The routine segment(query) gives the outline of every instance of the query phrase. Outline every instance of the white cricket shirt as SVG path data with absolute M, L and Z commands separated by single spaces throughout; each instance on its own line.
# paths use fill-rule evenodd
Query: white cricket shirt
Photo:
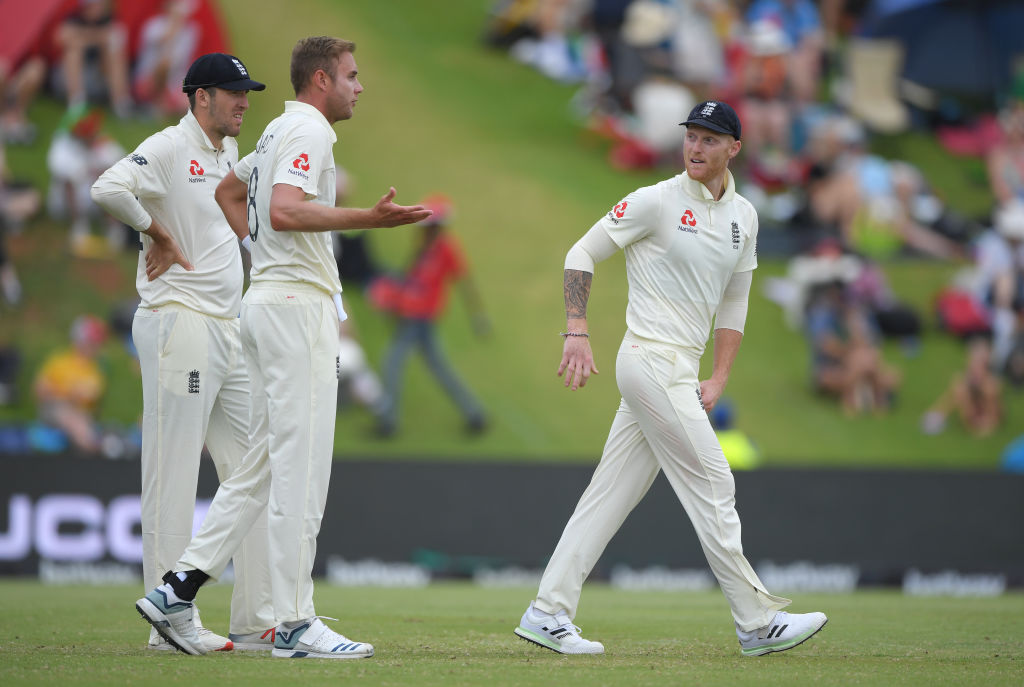
M 757 215 L 752 205 L 735 191 L 735 181 L 727 171 L 726 190 L 717 202 L 704 185 L 683 174 L 633 192 L 615 206 L 598 223 L 624 252 L 629 290 L 626 319 L 629 330 L 644 338 L 690 349 L 699 355 L 703 353 L 722 294 L 733 273 L 756 269 Z
M 302 188 L 308 201 L 334 207 L 336 190 L 333 145 L 337 139 L 336 134 L 322 113 L 310 104 L 287 100 L 284 113 L 267 126 L 254 151 L 241 160 L 235 169 L 236 176 L 248 185 L 249 210 L 248 221 L 252 241 L 250 282 L 254 284 L 271 281 L 308 283 L 331 295 L 342 290 L 330 232 L 277 231 L 271 226 L 269 209 L 272 187 L 280 183 Z
M 146 234 L 141 235 L 143 248 L 138 261 L 136 285 L 143 307 L 155 307 L 175 302 L 202 313 L 223 318 L 237 318 L 240 309 L 243 271 L 237 238 L 228 224 L 214 198 L 216 186 L 232 168 L 239 157 L 235 138 L 225 137 L 221 149 L 215 148 L 190 111 L 177 124 L 152 135 L 142 142 L 135 151 L 112 166 L 98 178 L 91 189 L 94 200 L 114 216 L 139 231 L 147 230 L 154 219 L 171 234 L 195 270 L 189 271 L 174 264 L 161 277 L 149 282 L 145 272 L 145 257 L 153 242 Z

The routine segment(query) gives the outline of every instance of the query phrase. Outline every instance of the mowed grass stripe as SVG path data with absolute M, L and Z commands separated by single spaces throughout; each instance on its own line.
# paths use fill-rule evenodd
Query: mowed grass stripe
M 912 598 L 888 591 L 868 591 L 845 595 L 796 595 L 795 611 L 822 609 L 831 619 L 824 630 L 797 649 L 763 658 L 742 658 L 726 604 L 720 593 L 623 592 L 601 585 L 587 585 L 578 621 L 587 636 L 604 642 L 607 654 L 596 657 L 565 657 L 520 641 L 512 632 L 534 589 L 488 589 L 465 583 L 446 583 L 415 589 L 317 587 L 317 611 L 341 619 L 332 625 L 355 640 L 373 642 L 377 656 L 359 661 L 284 661 L 261 654 L 241 652 L 194 657 L 146 650 L 147 625 L 139 621 L 132 605 L 142 590 L 134 587 L 44 586 L 37 582 L 0 582 L 3 609 L 0 679 L 4 685 L 61 684 L 73 685 L 166 683 L 212 685 L 329 679 L 356 680 L 367 685 L 548 685 L 555 682 L 617 686 L 671 684 L 732 685 L 816 684 L 821 685 L 1018 685 L 1023 677 L 1024 595 L 1016 593 L 990 599 Z M 218 585 L 203 590 L 200 601 L 206 625 L 226 632 L 231 587 Z

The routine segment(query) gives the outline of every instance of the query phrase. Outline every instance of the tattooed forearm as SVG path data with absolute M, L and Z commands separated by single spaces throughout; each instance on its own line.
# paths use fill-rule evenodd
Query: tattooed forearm
M 564 298 L 567 318 L 585 318 L 591 287 L 592 273 L 578 270 L 566 269 L 564 273 Z

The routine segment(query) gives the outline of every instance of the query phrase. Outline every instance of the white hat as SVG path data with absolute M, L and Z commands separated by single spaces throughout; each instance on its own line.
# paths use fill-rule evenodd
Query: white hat
M 792 47 L 789 38 L 781 26 L 773 20 L 763 19 L 755 22 L 750 26 L 747 37 L 747 43 L 751 53 L 756 56 L 764 57 L 789 53 Z
M 670 38 L 677 19 L 673 7 L 656 2 L 633 2 L 627 7 L 621 31 L 622 37 L 628 45 L 636 47 L 652 47 Z
M 1024 240 L 1024 201 L 1020 200 L 1015 200 L 1005 203 L 996 210 L 995 215 L 995 226 L 998 232 L 1005 238 L 1019 240 Z

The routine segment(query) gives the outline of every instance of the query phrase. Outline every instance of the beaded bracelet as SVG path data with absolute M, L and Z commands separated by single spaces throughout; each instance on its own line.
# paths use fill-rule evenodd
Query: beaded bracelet
M 563 338 L 568 337 L 580 337 L 589 338 L 589 334 L 585 332 L 561 332 L 560 334 Z

